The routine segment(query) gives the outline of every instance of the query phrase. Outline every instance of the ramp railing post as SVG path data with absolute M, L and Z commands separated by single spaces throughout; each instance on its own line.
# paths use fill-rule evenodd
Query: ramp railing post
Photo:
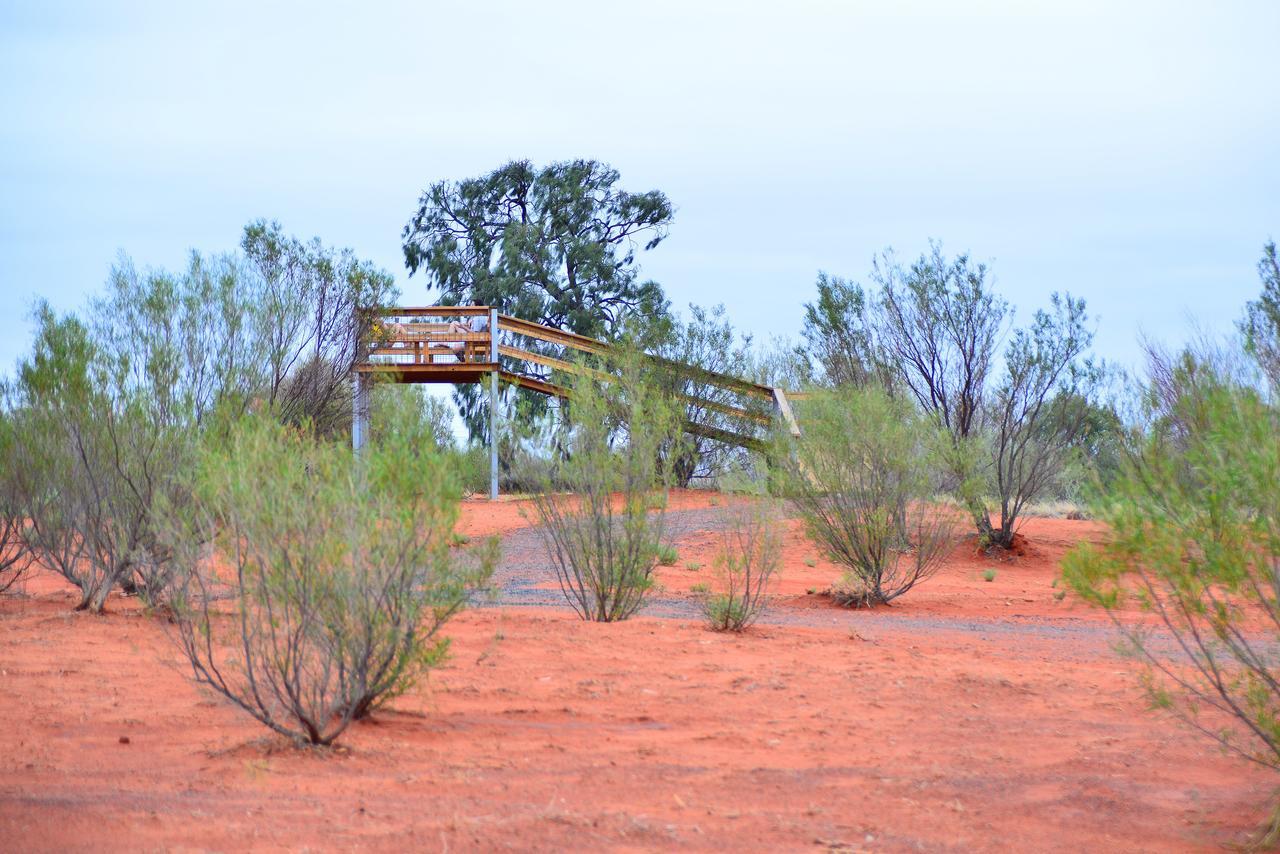
M 369 420 L 369 375 L 361 372 L 356 372 L 354 378 L 352 436 L 353 450 L 358 453 L 362 450 L 368 440 Z
M 498 408 L 499 364 L 498 313 L 496 308 L 489 308 L 489 324 L 490 336 L 489 359 L 495 368 L 490 372 L 489 428 L 490 450 L 490 499 L 495 501 L 499 498 L 498 475 L 498 459 L 497 412 Z

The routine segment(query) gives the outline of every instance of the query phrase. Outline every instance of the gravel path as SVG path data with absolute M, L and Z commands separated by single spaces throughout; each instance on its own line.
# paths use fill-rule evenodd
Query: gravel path
M 1019 642 L 1047 642 L 1066 651 L 1076 647 L 1094 657 L 1102 647 L 1113 647 L 1119 637 L 1115 628 L 1104 620 L 1037 618 L 974 619 L 900 615 L 890 608 L 867 611 L 814 608 L 775 607 L 765 610 L 758 623 L 762 626 L 802 626 L 849 631 L 869 640 L 892 636 L 952 633 L 972 636 L 976 640 L 1008 642 L 1008 638 L 1017 638 Z M 570 610 L 556 582 L 540 529 L 533 527 L 514 531 L 502 537 L 502 556 L 493 580 L 499 592 L 496 598 L 476 599 L 476 607 L 542 607 Z M 718 530 L 727 520 L 722 507 L 667 512 L 668 537 L 675 543 L 696 532 Z M 683 620 L 701 619 L 697 603 L 691 597 L 665 594 L 651 594 L 640 613 L 650 617 Z

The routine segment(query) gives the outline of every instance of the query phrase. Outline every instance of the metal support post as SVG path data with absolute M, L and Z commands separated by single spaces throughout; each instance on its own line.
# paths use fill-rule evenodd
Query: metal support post
M 497 430 L 498 426 L 499 350 L 498 323 L 498 313 L 496 308 L 490 308 L 489 313 L 490 344 L 489 359 L 495 368 L 490 375 L 490 422 L 489 427 L 490 449 L 490 499 L 495 501 L 499 498 L 498 441 Z
M 356 373 L 354 379 L 352 435 L 353 450 L 358 453 L 362 450 L 368 440 L 369 422 L 369 387 L 370 377 L 363 373 Z

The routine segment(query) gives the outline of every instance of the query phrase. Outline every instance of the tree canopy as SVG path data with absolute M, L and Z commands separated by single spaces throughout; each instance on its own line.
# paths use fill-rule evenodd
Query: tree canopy
M 617 187 L 619 172 L 595 160 L 556 161 L 538 170 L 528 160 L 514 161 L 476 179 L 436 182 L 422 194 L 417 210 L 403 231 L 405 261 L 410 274 L 423 270 L 439 293 L 439 304 L 489 304 L 504 312 L 584 335 L 612 336 L 631 314 L 664 312 L 665 299 L 658 283 L 639 280 L 635 259 L 638 248 L 653 249 L 665 238 L 674 212 L 668 198 L 658 190 L 632 194 Z

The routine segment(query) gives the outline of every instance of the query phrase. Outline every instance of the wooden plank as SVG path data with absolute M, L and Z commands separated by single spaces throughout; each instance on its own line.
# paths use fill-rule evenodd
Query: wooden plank
M 506 371 L 500 371 L 500 380 L 547 395 L 566 399 L 571 395 L 568 388 L 556 385 L 532 378 Z
M 402 382 L 478 382 L 490 371 L 498 371 L 501 380 L 548 395 L 567 397 L 570 390 L 544 381 L 501 369 L 497 362 L 434 363 L 433 356 L 453 354 L 452 348 L 431 348 L 429 343 L 464 344 L 464 354 L 475 356 L 487 355 L 487 348 L 474 345 L 495 340 L 497 331 L 505 331 L 599 356 L 609 356 L 617 350 L 605 342 L 506 315 L 498 315 L 497 327 L 482 333 L 448 333 L 446 324 L 419 324 L 428 328 L 394 336 L 371 351 L 372 355 L 413 357 L 414 363 L 368 363 L 355 368 L 359 373 L 392 375 Z M 794 434 L 799 432 L 784 391 L 656 356 L 645 356 L 653 362 L 678 376 L 774 403 Z M 499 346 L 500 355 L 577 375 L 586 374 L 606 381 L 611 375 L 586 366 L 510 346 Z M 379 317 L 470 317 L 490 314 L 489 306 L 435 306 L 431 307 L 394 307 L 376 312 Z M 686 432 L 758 450 L 767 447 L 761 440 L 713 427 L 687 422 Z M 772 419 L 764 414 L 690 395 L 680 395 L 684 401 L 732 417 L 767 425 Z M 389 344 L 410 345 L 396 348 Z
M 600 355 L 607 355 L 614 351 L 611 346 L 601 341 L 517 318 L 499 314 L 499 330 L 508 331 L 550 343 L 554 343 L 584 352 Z
M 499 351 L 501 356 L 527 361 L 575 375 L 587 375 L 601 382 L 607 382 L 612 379 L 613 375 L 571 362 L 509 346 L 501 345 Z M 759 424 L 768 425 L 772 423 L 772 419 L 768 414 L 756 412 L 690 395 L 680 394 L 677 396 L 683 403 L 696 405 L 727 416 L 752 421 Z
M 499 352 L 500 356 L 526 361 L 575 375 L 588 375 L 602 382 L 612 379 L 612 375 L 580 364 L 559 359 L 549 356 L 506 345 L 499 345 Z
M 763 400 L 772 401 L 772 388 L 728 375 L 715 372 L 655 356 L 649 356 L 648 358 L 679 376 L 693 379 Z
M 799 427 L 795 419 L 788 401 L 786 393 L 780 388 L 773 388 L 775 402 L 790 432 L 793 437 L 799 437 L 801 434 Z
M 448 318 L 478 316 L 487 316 L 490 310 L 488 306 L 430 306 L 428 307 L 390 307 L 376 310 L 367 313 L 376 317 L 443 317 Z
M 442 331 L 417 334 L 393 335 L 377 340 L 379 344 L 394 343 L 440 342 L 445 343 L 467 342 L 488 343 L 489 339 L 488 333 L 450 333 Z
M 768 447 L 767 443 L 754 437 L 750 437 L 686 420 L 683 425 L 684 432 L 766 453 Z M 548 395 L 568 399 L 573 395 L 570 389 L 508 372 L 503 370 L 500 377 L 504 381 Z
M 540 340 L 603 356 L 613 354 L 616 349 L 610 345 L 593 339 L 505 315 L 499 315 L 499 328 Z M 765 400 L 772 400 L 772 388 L 731 376 L 699 368 L 652 355 L 646 355 L 646 358 L 672 371 L 678 375 L 691 378 Z
M 752 437 L 745 436 L 721 429 L 699 424 L 686 420 L 683 427 L 684 432 L 742 447 L 762 453 L 768 451 L 768 445 L 765 441 Z

